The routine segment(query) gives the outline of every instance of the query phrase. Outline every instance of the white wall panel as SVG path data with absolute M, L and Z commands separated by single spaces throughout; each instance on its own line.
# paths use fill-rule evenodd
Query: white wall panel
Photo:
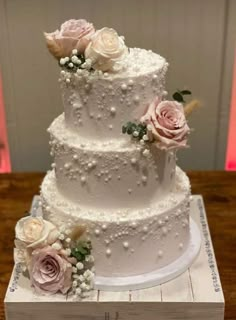
M 94 22 L 96 27 L 109 26 L 115 28 L 121 34 L 125 35 L 127 45 L 140 47 L 149 48 L 166 57 L 170 64 L 167 80 L 167 91 L 172 94 L 176 88 L 189 87 L 196 97 L 203 101 L 204 107 L 191 116 L 190 123 L 195 130 L 192 134 L 190 139 L 191 149 L 179 152 L 179 164 L 186 169 L 214 169 L 217 163 L 216 159 L 219 129 L 219 120 L 220 108 L 219 99 L 222 83 L 222 72 L 224 57 L 224 52 L 222 48 L 227 29 L 228 1 L 220 0 L 173 0 L 121 0 L 117 1 L 101 0 L 97 1 L 91 0 L 47 0 L 41 1 L 31 0 L 0 0 L 0 28 L 1 40 L 0 55 L 3 78 L 9 137 L 13 170 L 46 170 L 50 164 L 48 141 L 48 136 L 45 131 L 50 123 L 62 110 L 59 88 L 57 81 L 59 69 L 56 63 L 47 51 L 42 32 L 55 30 L 66 19 L 83 17 Z M 225 145 L 225 137 L 223 133 L 221 143 Z M 227 131 L 223 125 L 220 130 Z

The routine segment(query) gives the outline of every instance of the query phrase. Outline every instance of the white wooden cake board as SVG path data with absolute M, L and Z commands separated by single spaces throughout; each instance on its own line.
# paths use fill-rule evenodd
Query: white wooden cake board
M 30 283 L 28 279 L 21 274 L 20 264 L 14 267 L 5 299 L 6 320 L 42 320 L 60 320 L 64 319 L 77 320 L 148 320 L 181 320 L 185 319 L 198 320 L 224 320 L 224 298 L 212 244 L 205 211 L 203 201 L 201 196 L 193 196 L 191 203 L 191 216 L 197 224 L 200 230 L 202 240 L 202 244 L 199 255 L 189 268 L 175 279 L 154 287 L 140 290 L 115 292 L 109 291 L 95 290 L 86 298 L 81 301 L 76 301 L 69 297 L 61 295 L 47 296 L 40 296 L 33 293 L 30 287 Z

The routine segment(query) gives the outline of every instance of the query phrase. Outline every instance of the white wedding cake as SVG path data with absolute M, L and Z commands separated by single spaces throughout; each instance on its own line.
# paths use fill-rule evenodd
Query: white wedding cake
M 59 79 L 64 107 L 64 113 L 54 120 L 49 129 L 50 137 L 51 154 L 55 159 L 41 186 L 41 201 L 44 223 L 52 225 L 58 230 L 57 238 L 47 242 L 61 258 L 63 253 L 71 256 L 70 245 L 74 226 L 78 226 L 84 230 L 82 237 L 90 242 L 94 265 L 90 275 L 95 272 L 96 277 L 112 278 L 145 275 L 158 270 L 176 261 L 188 249 L 190 238 L 189 216 L 190 212 L 190 183 L 186 175 L 176 164 L 176 151 L 186 145 L 189 128 L 186 122 L 184 104 L 177 101 L 168 101 L 165 89 L 165 80 L 168 64 L 164 58 L 149 50 L 126 47 L 123 37 L 119 36 L 115 30 L 107 28 L 96 30 L 92 24 L 84 20 L 69 20 L 62 25 L 60 30 L 45 35 L 48 49 L 58 59 L 61 70 Z M 32 273 L 34 287 L 53 292 L 50 286 L 40 286 L 38 278 Z M 78 257 L 72 268 L 74 273 L 84 268 Z M 80 283 L 77 292 L 90 289 Z M 183 94 L 190 94 L 187 89 L 177 93 L 182 100 Z M 67 245 L 67 249 L 61 250 L 63 240 Z M 77 285 L 73 282 L 72 287 Z

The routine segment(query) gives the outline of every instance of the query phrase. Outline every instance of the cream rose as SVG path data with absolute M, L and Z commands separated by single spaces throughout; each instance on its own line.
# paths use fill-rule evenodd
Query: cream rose
M 160 149 L 169 149 L 176 148 L 185 147 L 187 142 L 187 137 L 190 130 L 187 124 L 186 119 L 184 113 L 183 105 L 175 101 L 161 101 L 157 96 L 151 103 L 148 107 L 145 115 L 141 118 L 141 122 L 147 125 L 149 140 L 154 140 Z
M 82 19 L 78 20 L 72 19 L 67 21 L 62 24 L 60 30 L 56 30 L 55 32 L 49 33 L 44 33 L 46 40 L 47 46 L 50 52 L 55 58 L 59 59 L 63 57 L 66 57 L 71 55 L 73 49 L 77 49 L 79 53 L 84 53 L 85 49 L 91 40 L 91 36 L 95 33 L 95 30 L 93 24 L 86 21 L 86 20 Z
M 104 27 L 106 28 L 97 31 L 92 38 L 92 40 L 87 47 L 85 51 L 85 58 L 92 60 L 92 66 L 96 69 L 104 71 L 108 71 L 112 69 L 116 62 L 120 60 L 128 51 L 126 46 L 122 37 L 118 36 L 117 32 L 113 29 Z
M 15 229 L 16 239 L 19 241 L 28 249 L 30 248 L 33 249 L 54 243 L 58 239 L 59 233 L 55 226 L 51 222 L 44 220 L 40 217 L 32 217 L 28 216 L 30 217 L 25 217 L 19 220 L 16 225 Z

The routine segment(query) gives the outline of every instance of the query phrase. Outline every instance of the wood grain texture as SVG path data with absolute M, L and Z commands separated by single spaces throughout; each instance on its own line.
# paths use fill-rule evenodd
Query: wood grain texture
M 236 254 L 234 246 L 236 238 L 236 172 L 189 172 L 189 176 L 192 184 L 192 194 L 203 194 L 209 222 L 210 229 L 222 282 L 226 303 L 226 309 L 225 320 L 235 320 L 236 316 L 236 277 L 235 268 Z M 0 175 L 0 214 L 1 218 L 0 231 L 1 238 L 0 247 L 0 298 L 1 302 L 0 309 L 0 320 L 4 319 L 3 301 L 8 282 L 10 277 L 13 265 L 12 253 L 14 234 L 14 226 L 17 220 L 29 209 L 33 195 L 38 193 L 38 187 L 42 179 L 44 174 L 35 173 L 17 174 L 12 174 Z

